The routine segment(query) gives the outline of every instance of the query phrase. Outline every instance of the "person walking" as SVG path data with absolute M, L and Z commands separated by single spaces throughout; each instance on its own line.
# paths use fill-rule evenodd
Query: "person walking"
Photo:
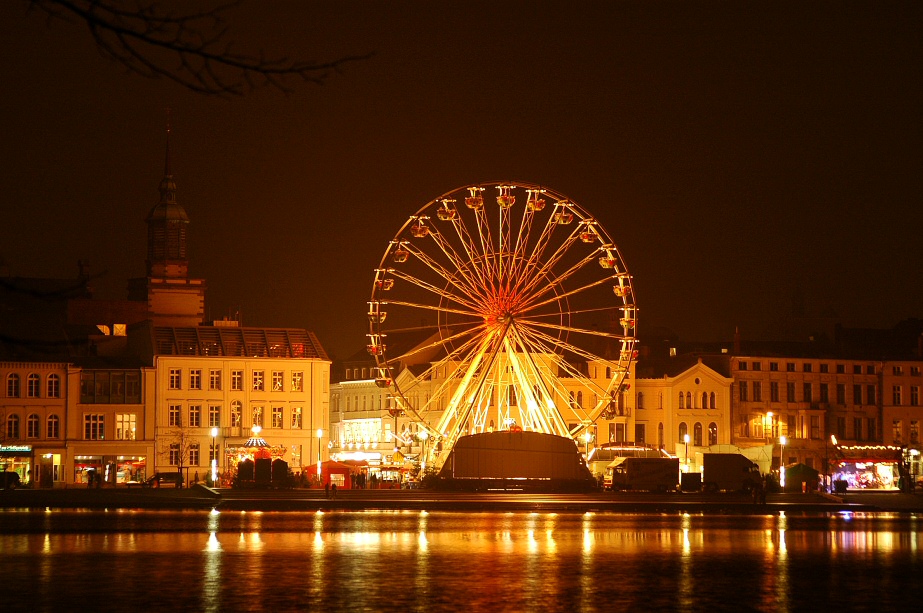
M 330 482 L 329 478 L 328 478 L 325 484 L 325 498 L 329 499 L 330 497 Z
M 334 482 L 331 486 L 331 498 L 335 499 L 336 497 L 337 491 L 337 487 L 335 483 Z

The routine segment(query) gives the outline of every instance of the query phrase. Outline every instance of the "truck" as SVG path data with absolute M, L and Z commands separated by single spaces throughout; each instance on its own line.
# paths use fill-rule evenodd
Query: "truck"
M 614 491 L 624 491 L 622 490 L 664 492 L 677 490 L 679 480 L 679 459 L 663 457 L 657 458 L 633 457 L 617 457 L 607 467 L 603 486 Z
M 748 492 L 761 484 L 761 477 L 757 464 L 741 454 L 733 453 L 704 453 L 703 458 L 703 487 L 706 492 L 731 491 L 739 491 Z

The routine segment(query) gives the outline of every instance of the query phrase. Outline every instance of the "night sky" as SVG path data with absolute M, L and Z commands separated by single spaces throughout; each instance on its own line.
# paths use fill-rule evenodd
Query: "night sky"
M 923 316 L 923 206 L 923 13 L 918 2 L 258 2 L 250 0 L 226 14 L 236 50 L 323 60 L 374 51 L 372 59 L 348 64 L 322 87 L 290 80 L 291 95 L 266 88 L 230 101 L 194 94 L 168 81 L 142 79 L 100 55 L 85 28 L 25 15 L 25 1 L 0 4 L 0 165 L 3 175 L 0 257 L 12 276 L 75 277 L 78 259 L 89 259 L 97 297 L 125 298 L 126 279 L 145 275 L 146 215 L 156 201 L 164 164 L 165 108 L 172 107 L 172 159 L 179 200 L 189 212 L 190 275 L 208 280 L 207 313 L 212 320 L 240 311 L 245 325 L 299 327 L 315 331 L 330 354 L 343 358 L 363 346 L 372 275 L 388 242 L 409 216 L 435 197 L 465 184 L 497 180 L 539 182 L 565 194 L 594 214 L 616 241 L 634 278 L 641 331 L 663 325 L 686 339 L 728 340 L 738 325 L 745 337 L 759 338 L 768 324 L 791 311 L 793 294 L 803 293 L 808 314 L 835 313 L 850 326 L 890 326 L 903 318 Z

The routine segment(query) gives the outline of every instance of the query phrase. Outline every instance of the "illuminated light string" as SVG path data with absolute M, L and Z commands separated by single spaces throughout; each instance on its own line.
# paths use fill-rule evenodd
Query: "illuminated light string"
M 526 197 L 517 223 L 517 185 L 503 183 L 464 187 L 436 198 L 408 220 L 388 246 L 375 275 L 369 309 L 369 350 L 376 360 L 380 387 L 391 387 L 394 406 L 419 424 L 421 429 L 442 445 L 431 444 L 429 451 L 438 466 L 461 435 L 489 430 L 495 412 L 497 428 L 521 428 L 576 438 L 608 411 L 628 376 L 633 353 L 636 312 L 631 280 L 618 251 L 598 222 L 570 199 L 537 186 L 524 186 Z M 429 339 L 401 351 L 388 350 L 389 336 L 424 330 L 432 333 Z M 606 315 L 621 334 L 582 324 L 583 318 Z M 414 377 L 395 379 L 407 365 L 428 364 Z M 575 390 L 595 398 L 588 407 L 572 399 Z M 437 317 L 437 325 L 411 324 L 427 314 Z M 485 193 L 490 186 L 497 188 L 495 207 Z M 562 407 L 579 423 L 569 426 Z M 545 196 L 553 200 L 553 206 L 545 207 Z

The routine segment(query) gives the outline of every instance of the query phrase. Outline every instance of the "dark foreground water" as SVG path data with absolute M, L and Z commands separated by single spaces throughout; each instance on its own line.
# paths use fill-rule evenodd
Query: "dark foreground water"
M 0 511 L 0 611 L 436 611 L 830 611 L 911 611 L 923 608 L 923 517 L 896 514 L 764 515 L 741 516 L 503 513 L 340 512 L 329 513 L 150 511 Z

